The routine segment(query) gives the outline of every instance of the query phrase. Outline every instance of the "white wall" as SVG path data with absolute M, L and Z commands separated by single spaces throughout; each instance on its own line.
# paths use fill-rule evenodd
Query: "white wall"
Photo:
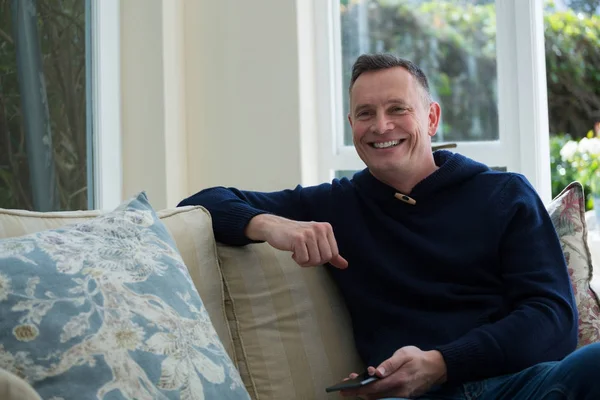
M 314 183 L 317 172 L 315 147 L 316 143 L 313 58 L 299 55 L 312 53 L 312 2 L 271 0 L 252 2 L 233 0 L 128 0 L 121 2 L 123 179 L 123 196 L 128 197 L 140 190 L 146 190 L 155 208 L 173 207 L 183 198 L 203 188 L 220 185 L 256 190 L 275 190 L 294 186 L 299 183 Z
M 166 207 L 173 207 L 186 196 L 188 188 L 188 167 L 187 152 L 188 142 L 186 122 L 187 109 L 185 95 L 186 76 L 185 63 L 185 43 L 183 21 L 185 10 L 183 0 L 163 0 L 163 34 L 164 96 L 165 122 L 163 136 L 165 159 L 165 183 Z
M 121 63 L 123 174 L 123 197 L 127 198 L 142 190 L 146 191 L 153 206 L 157 209 L 175 206 L 187 192 L 187 134 L 185 126 L 184 70 L 183 55 L 184 41 L 182 24 L 184 3 L 180 0 L 128 0 L 121 2 Z
M 187 128 L 188 132 L 189 192 L 216 185 L 234 186 L 257 190 L 271 190 L 295 185 L 301 181 L 298 57 L 295 2 L 276 0 L 250 1 L 228 0 L 188 0 L 185 9 L 185 41 Z
M 164 73 L 162 55 L 162 0 L 129 0 L 121 2 L 121 69 L 122 111 L 123 195 L 126 199 L 141 190 L 146 190 L 154 207 L 162 208 L 166 203 L 165 183 L 166 179 L 164 146 L 163 141 L 165 120 L 163 79 Z

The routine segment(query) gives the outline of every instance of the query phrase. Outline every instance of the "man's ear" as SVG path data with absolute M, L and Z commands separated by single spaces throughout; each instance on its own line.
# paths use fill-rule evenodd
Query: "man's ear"
M 350 113 L 348 113 L 347 117 L 351 128 L 353 127 L 353 121 Z
M 429 124 L 428 129 L 428 134 L 431 138 L 436 134 L 440 120 L 441 116 L 441 108 L 439 103 L 432 101 L 429 106 L 429 113 L 428 120 Z

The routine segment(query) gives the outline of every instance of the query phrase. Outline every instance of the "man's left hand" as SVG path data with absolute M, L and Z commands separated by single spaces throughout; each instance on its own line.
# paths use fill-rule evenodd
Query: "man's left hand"
M 437 351 L 423 351 L 413 346 L 407 346 L 396 351 L 393 356 L 383 362 L 376 368 L 368 367 L 369 374 L 376 375 L 380 379 L 361 388 L 341 392 L 341 396 L 358 396 L 370 400 L 392 397 L 399 397 L 410 398 L 419 396 L 426 393 L 435 385 L 445 382 L 446 378 L 446 366 L 442 354 Z

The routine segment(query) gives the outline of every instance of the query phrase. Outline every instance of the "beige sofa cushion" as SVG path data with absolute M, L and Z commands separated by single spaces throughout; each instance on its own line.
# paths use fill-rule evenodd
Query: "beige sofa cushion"
M 243 380 L 252 398 L 261 400 L 290 399 L 337 399 L 339 394 L 326 394 L 325 389 L 353 371 L 359 371 L 362 367 L 354 347 L 352 332 L 348 314 L 336 288 L 323 267 L 302 269 L 291 258 L 290 253 L 279 251 L 264 243 L 238 247 L 217 245 L 226 287 L 226 308 L 236 347 L 237 362 Z
M 225 314 L 222 279 L 218 266 L 215 243 L 210 215 L 201 207 L 182 207 L 182 208 L 163 210 L 157 213 L 174 239 L 196 287 L 209 314 L 211 321 L 229 356 L 235 360 L 234 347 Z M 0 239 L 20 236 L 49 229 L 57 228 L 63 225 L 75 223 L 98 216 L 100 211 L 82 211 L 43 213 L 18 210 L 12 210 L 0 209 Z
M 39 396 L 29 384 L 22 379 L 11 373 L 3 369 L 0 369 L 0 399 L 5 400 L 42 400 Z

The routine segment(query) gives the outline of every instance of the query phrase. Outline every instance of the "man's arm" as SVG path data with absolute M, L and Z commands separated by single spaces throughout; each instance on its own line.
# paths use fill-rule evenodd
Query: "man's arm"
M 255 216 L 263 214 L 271 214 L 295 221 L 308 221 L 316 218 L 311 211 L 315 202 L 327 200 L 331 185 L 325 184 L 317 186 L 304 188 L 298 185 L 295 189 L 270 192 L 243 191 L 235 188 L 215 187 L 203 190 L 181 201 L 177 206 L 199 205 L 205 207 L 211 215 L 216 240 L 231 245 L 245 245 L 257 241 L 265 241 L 260 239 L 252 240 L 246 236 L 246 229 L 249 223 Z
M 475 329 L 456 341 L 436 348 L 442 353 L 447 369 L 447 381 L 459 383 L 518 371 L 541 362 L 561 359 L 575 349 L 577 341 L 577 310 L 567 269 L 560 243 L 551 220 L 543 204 L 526 179 L 519 175 L 515 175 L 506 183 L 499 202 L 507 226 L 502 238 L 499 253 L 502 277 L 504 282 L 506 301 L 512 312 L 502 319 Z
M 331 200 L 331 185 L 323 184 L 318 186 L 303 188 L 299 185 L 293 190 L 285 190 L 272 193 L 243 191 L 233 188 L 216 187 L 204 190 L 180 202 L 179 206 L 194 205 L 204 206 L 211 213 L 215 239 L 221 242 L 232 245 L 244 245 L 255 242 L 266 242 L 278 249 L 292 252 L 292 258 L 301 266 L 313 266 L 329 263 L 338 268 L 346 268 L 348 263 L 339 253 L 332 226 L 328 223 L 311 221 L 327 221 Z

